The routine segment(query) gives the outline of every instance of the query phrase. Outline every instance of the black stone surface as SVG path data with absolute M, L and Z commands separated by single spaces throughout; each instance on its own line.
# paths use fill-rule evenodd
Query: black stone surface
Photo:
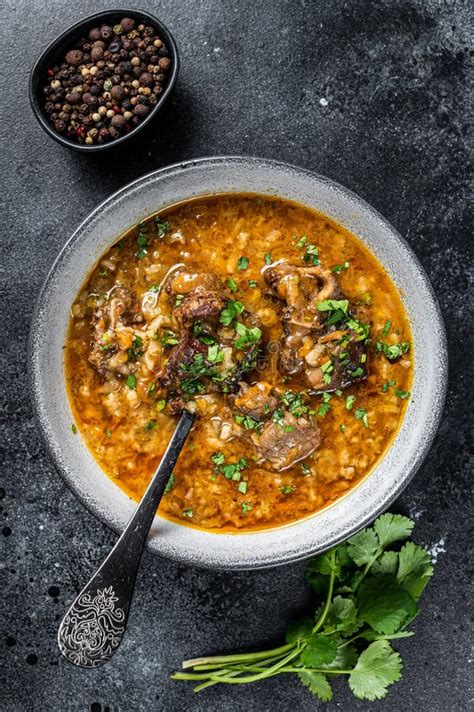
M 0 708 L 6 712 L 117 711 L 261 712 L 299 710 L 377 710 L 446 712 L 468 710 L 472 692 L 469 681 L 469 477 L 468 367 L 471 363 L 468 285 L 471 240 L 467 215 L 469 153 L 467 145 L 470 0 L 334 0 L 330 2 L 229 0 L 141 2 L 129 4 L 158 13 L 174 34 L 181 50 L 182 69 L 173 103 L 145 142 L 98 158 L 73 154 L 52 142 L 35 122 L 27 100 L 27 75 L 42 46 L 70 23 L 100 8 L 90 0 L 79 3 L 17 0 L 3 5 L 0 67 L 2 83 L 2 228 L 0 268 L 2 291 L 2 430 L 1 679 Z M 74 668 L 60 657 L 56 643 L 57 624 L 68 605 L 116 539 L 73 498 L 49 462 L 33 419 L 26 379 L 25 345 L 33 303 L 52 261 L 71 232 L 99 201 L 130 180 L 172 161 L 213 154 L 253 154 L 289 161 L 328 175 L 357 192 L 384 214 L 409 241 L 431 277 L 445 316 L 450 344 L 450 384 L 445 413 L 437 439 L 422 469 L 395 506 L 417 520 L 416 539 L 439 552 L 435 577 L 424 597 L 414 638 L 399 643 L 406 665 L 403 678 L 384 701 L 371 705 L 354 701 L 342 680 L 336 681 L 334 702 L 323 706 L 290 677 L 238 688 L 212 689 L 195 696 L 190 686 L 167 679 L 184 657 L 278 642 L 286 621 L 308 605 L 303 563 L 269 571 L 232 574 L 190 570 L 146 554 L 138 583 L 127 639 L 111 664 L 92 673 Z

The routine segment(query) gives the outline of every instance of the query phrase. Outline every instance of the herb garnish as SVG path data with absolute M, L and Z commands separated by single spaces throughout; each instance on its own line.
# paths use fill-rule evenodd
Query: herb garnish
M 335 265 L 330 270 L 334 273 L 339 273 L 346 270 L 350 267 L 350 265 L 349 261 L 345 261 L 343 264 L 339 264 Z
M 410 350 L 410 342 L 401 342 L 394 344 L 390 345 L 380 341 L 375 342 L 375 348 L 377 353 L 383 352 L 386 357 L 389 361 L 395 361 Z
M 354 415 L 357 420 L 362 420 L 364 426 L 367 428 L 369 427 L 368 416 L 367 412 L 363 407 L 359 407 L 354 411 Z
M 399 398 L 404 400 L 409 398 L 410 396 L 410 392 L 408 391 L 401 390 L 397 388 L 395 390 L 395 395 Z
M 249 264 L 249 260 L 247 257 L 241 256 L 238 259 L 238 261 L 237 266 L 239 270 L 245 270 L 248 268 Z
M 142 346 L 143 342 L 142 338 L 136 334 L 132 342 L 132 346 L 127 350 L 128 360 L 131 361 L 137 360 L 143 353 L 140 347 Z
M 242 302 L 234 300 L 228 300 L 225 307 L 221 312 L 219 322 L 226 326 L 229 326 L 235 317 L 241 314 L 244 310 L 244 305 Z
M 236 322 L 235 327 L 238 337 L 235 341 L 235 348 L 243 350 L 259 342 L 263 333 L 259 327 L 247 327 L 241 322 Z
M 279 488 L 282 493 L 286 496 L 290 495 L 296 491 L 296 486 L 294 485 L 288 485 L 282 484 Z
M 155 218 L 155 224 L 157 235 L 160 239 L 161 238 L 165 237 L 170 228 L 170 224 L 169 221 L 164 220 L 157 216 Z
M 175 345 L 179 343 L 179 339 L 177 335 L 172 331 L 168 329 L 164 329 L 162 335 L 160 339 L 161 343 L 164 347 Z
M 268 265 L 272 264 L 273 259 L 271 254 L 269 253 L 265 253 L 264 258 L 265 264 Z
M 126 385 L 132 390 L 136 390 L 137 382 L 137 380 L 135 374 L 129 374 L 129 375 L 126 380 Z
M 234 279 L 230 277 L 226 279 L 226 285 L 230 290 L 230 291 L 234 293 L 238 291 L 238 286 Z
M 169 493 L 173 488 L 175 484 L 175 477 L 174 473 L 171 473 L 171 474 L 166 485 L 164 492 L 165 495 Z
M 413 636 L 407 628 L 419 611 L 417 603 L 434 570 L 428 552 L 408 539 L 415 524 L 407 517 L 387 513 L 379 517 L 372 527 L 363 530 L 344 543 L 310 560 L 307 569 L 307 580 L 321 601 L 313 617 L 304 618 L 288 626 L 285 643 L 271 650 L 193 659 L 183 662 L 183 670 L 172 675 L 173 680 L 195 680 L 197 692 L 215 684 L 245 684 L 282 674 L 296 675 L 312 694 L 324 701 L 332 700 L 331 677 L 346 676 L 350 689 L 357 699 L 372 701 L 386 697 L 388 686 L 400 680 L 402 668 L 401 656 L 391 646 L 389 641 Z M 243 501 L 241 511 L 245 514 L 253 507 Z
M 139 259 L 143 259 L 146 255 L 148 251 L 147 249 L 149 242 L 149 238 L 147 233 L 140 230 L 137 236 L 137 250 L 136 255 Z

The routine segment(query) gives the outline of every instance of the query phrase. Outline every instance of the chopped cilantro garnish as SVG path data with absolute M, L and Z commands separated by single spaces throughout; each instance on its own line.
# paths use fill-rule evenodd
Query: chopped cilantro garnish
M 181 306 L 180 305 L 184 299 L 184 295 L 178 294 L 175 298 L 175 307 Z
M 238 286 L 234 279 L 230 277 L 226 279 L 226 286 L 234 293 L 238 291 Z
M 165 399 L 161 399 L 156 402 L 156 410 L 159 412 L 161 412 L 166 406 L 167 401 Z
M 73 434 L 77 434 L 78 430 L 76 425 L 73 422 L 71 425 L 71 431 Z
M 348 395 L 346 398 L 345 406 L 347 410 L 351 410 L 356 400 L 356 396 L 354 395 Z
M 132 390 L 136 390 L 137 382 L 137 380 L 135 374 L 131 374 L 127 377 L 126 381 L 126 385 Z
M 188 508 L 182 511 L 183 516 L 190 518 L 194 517 L 193 516 L 193 510 L 192 508 Z
M 294 485 L 288 485 L 282 484 L 279 488 L 282 493 L 286 496 L 290 495 L 296 491 L 296 486 Z
M 257 420 L 249 415 L 235 415 L 235 420 L 238 424 L 243 426 L 245 430 L 250 430 L 254 429 L 257 430 L 262 427 L 262 423 Z
M 171 474 L 166 485 L 164 492 L 165 495 L 169 493 L 171 491 L 175 484 L 175 478 L 174 473 L 171 473 Z
M 392 323 L 390 320 L 388 320 L 386 321 L 381 333 L 384 338 L 387 336 L 390 330 Z
M 395 390 L 395 395 L 399 398 L 404 400 L 409 398 L 410 396 L 410 392 L 408 391 L 401 390 L 397 388 Z
M 239 337 L 235 341 L 235 345 L 237 349 L 242 349 L 242 350 L 259 342 L 261 338 L 262 334 L 260 327 L 247 327 L 241 322 L 235 322 L 235 329 Z
M 221 452 L 215 452 L 211 457 L 212 462 L 216 465 L 221 465 L 225 462 L 225 458 L 223 453 Z
M 312 473 L 311 469 L 305 462 L 301 462 L 300 465 L 302 472 L 303 476 L 310 476 Z
M 269 253 L 265 253 L 264 258 L 265 263 L 266 265 L 270 265 L 272 263 L 273 259 L 271 254 Z
M 396 381 L 394 380 L 392 380 L 387 382 L 382 385 L 382 392 L 386 393 L 390 387 L 396 385 Z
M 140 231 L 137 236 L 137 250 L 136 255 L 139 259 L 143 259 L 146 255 L 148 251 L 147 249 L 149 242 L 149 236 L 145 233 Z
M 389 345 L 380 341 L 376 341 L 375 348 L 378 353 L 383 352 L 386 357 L 389 361 L 395 361 L 410 350 L 410 342 L 400 342 L 395 344 Z
M 250 504 L 246 502 L 242 502 L 241 507 L 242 513 L 245 515 L 250 511 L 253 509 L 253 505 Z
M 165 329 L 160 339 L 161 344 L 165 347 L 175 345 L 179 343 L 179 339 L 175 333 L 171 330 Z
M 145 426 L 145 429 L 149 431 L 153 430 L 156 425 L 156 420 L 154 420 L 152 419 L 147 422 Z
M 354 415 L 357 420 L 362 420 L 363 424 L 367 429 L 369 427 L 367 411 L 362 407 L 358 407 L 354 412 Z
M 319 265 L 319 252 L 316 246 L 311 244 L 307 244 L 305 253 L 303 256 L 304 261 L 310 263 L 315 266 Z
M 281 428 L 283 428 L 285 424 L 285 418 L 284 411 L 280 408 L 278 408 L 274 411 L 273 416 L 273 421 Z
M 245 270 L 248 268 L 249 264 L 249 260 L 247 257 L 241 256 L 238 258 L 238 262 L 237 266 L 239 270 Z
M 221 312 L 219 322 L 226 326 L 230 325 L 234 318 L 240 314 L 244 311 L 244 304 L 241 302 L 233 300 L 228 300 L 225 307 Z
M 349 261 L 345 261 L 343 264 L 339 264 L 335 265 L 330 270 L 334 273 L 339 273 L 346 270 L 350 267 L 350 265 Z
M 208 347 L 207 360 L 212 363 L 221 363 L 224 359 L 224 352 L 220 349 L 218 344 L 214 344 Z
M 239 483 L 238 487 L 238 491 L 243 494 L 246 494 L 247 490 L 247 482 L 243 481 Z
M 161 238 L 165 237 L 170 228 L 170 224 L 169 221 L 164 220 L 157 216 L 155 218 L 155 222 L 156 230 L 158 237 Z
M 248 286 L 252 288 L 256 288 L 258 285 L 257 281 L 255 280 L 248 280 Z

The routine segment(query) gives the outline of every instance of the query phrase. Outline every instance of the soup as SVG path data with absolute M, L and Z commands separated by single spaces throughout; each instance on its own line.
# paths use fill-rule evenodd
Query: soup
M 157 466 L 183 408 L 196 413 L 196 420 L 160 504 L 159 514 L 175 521 L 215 531 L 239 531 L 266 528 L 297 521 L 332 503 L 362 480 L 385 453 L 404 415 L 412 377 L 411 330 L 397 289 L 377 260 L 355 236 L 322 214 L 285 200 L 254 195 L 222 194 L 177 204 L 131 229 L 100 259 L 73 303 L 65 353 L 65 373 L 75 424 L 102 470 L 133 499 L 139 500 Z

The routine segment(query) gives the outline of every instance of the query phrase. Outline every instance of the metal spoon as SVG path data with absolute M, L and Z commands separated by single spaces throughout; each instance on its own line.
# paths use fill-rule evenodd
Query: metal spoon
M 164 455 L 143 497 L 125 529 L 112 550 L 95 574 L 70 607 L 60 625 L 58 632 L 58 644 L 63 655 L 72 663 L 82 668 L 95 668 L 104 664 L 113 656 L 120 644 L 125 631 L 137 573 L 144 545 L 155 514 L 179 455 L 192 426 L 195 416 L 184 410 Z

